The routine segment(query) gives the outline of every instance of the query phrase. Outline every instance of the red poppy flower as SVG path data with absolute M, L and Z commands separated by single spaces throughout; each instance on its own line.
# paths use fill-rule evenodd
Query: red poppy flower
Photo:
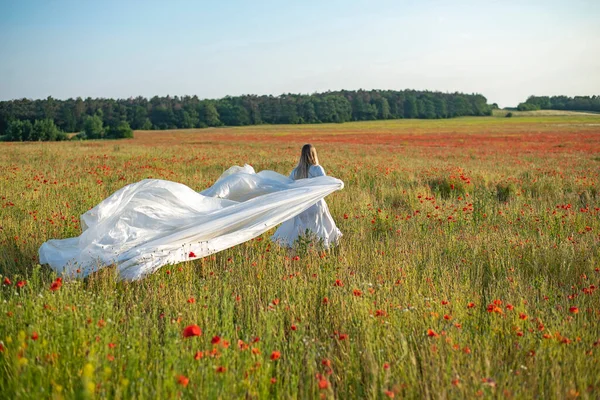
M 295 325 L 291 325 L 291 329 L 292 331 L 296 331 L 297 330 L 297 326 Z
M 188 325 L 183 331 L 183 335 L 185 338 L 202 335 L 202 332 L 200 328 L 196 325 Z
M 37 332 L 34 331 L 32 334 L 31 339 L 35 341 L 38 340 L 39 336 Z
M 393 391 L 387 390 L 384 392 L 387 397 L 389 398 L 393 398 L 395 397 L 395 393 Z
M 180 375 L 178 378 L 178 383 L 183 386 L 185 387 L 187 386 L 189 382 L 189 378 L 185 377 L 184 375 Z
M 321 362 L 322 365 L 326 367 L 331 367 L 331 361 L 328 359 L 323 359 Z
M 522 313 L 520 313 L 519 316 L 520 319 L 525 320 L 529 317 L 526 314 Z
M 467 308 L 472 308 L 476 305 L 472 302 L 469 302 L 467 306 Z
M 579 312 L 579 309 L 577 307 L 573 306 L 569 308 L 569 311 L 573 314 L 575 314 Z
M 214 336 L 211 341 L 212 344 L 218 344 L 221 340 L 222 339 L 218 336 Z
M 273 362 L 274 361 L 279 359 L 281 354 L 280 353 L 279 351 L 273 351 L 271 354 L 270 358 Z
M 26 285 L 26 281 L 19 281 L 16 285 L 16 287 L 21 288 L 25 286 Z
M 362 292 L 360 290 L 356 289 L 353 290 L 353 295 L 358 297 L 362 295 Z
M 436 332 L 431 329 L 428 329 L 427 332 L 427 336 L 432 337 L 437 337 L 439 336 Z
M 223 366 L 219 366 L 218 368 L 217 366 L 216 372 L 218 373 L 222 373 L 226 372 L 227 368 Z
M 12 284 L 11 280 L 7 277 L 5 277 L 3 283 L 4 285 L 8 285 L 7 286 Z
M 51 291 L 55 291 L 59 289 L 62 285 L 62 278 L 58 277 L 60 278 L 56 278 L 56 280 L 51 284 L 50 289 Z
M 319 381 L 318 385 L 320 390 L 323 390 L 328 388 L 329 387 L 329 383 L 328 382 L 325 378 L 320 378 Z
M 337 278 L 333 286 L 340 287 L 344 286 L 343 282 L 342 282 L 338 279 Z

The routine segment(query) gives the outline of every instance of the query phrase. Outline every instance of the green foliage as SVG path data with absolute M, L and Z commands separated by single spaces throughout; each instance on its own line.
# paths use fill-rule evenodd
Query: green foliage
M 96 139 L 104 138 L 106 131 L 118 126 L 122 121 L 126 121 L 133 130 L 166 129 L 215 127 L 224 125 L 233 126 L 268 124 L 339 123 L 355 120 L 359 121 L 410 118 L 424 118 L 429 119 L 489 115 L 492 107 L 487 104 L 485 97 L 476 94 L 446 93 L 408 90 L 402 91 L 380 90 L 364 91 L 341 91 L 309 94 L 283 94 L 279 96 L 258 96 L 254 95 L 230 96 L 216 100 L 200 100 L 197 96 L 137 98 L 129 99 L 80 99 L 57 100 L 50 97 L 43 100 L 32 100 L 24 99 L 0 102 L 0 135 L 6 135 L 10 120 L 35 120 L 52 119 L 59 129 L 68 132 L 85 132 L 83 136 Z M 39 140 L 34 135 L 31 140 Z M 102 130 L 98 118 L 102 124 Z
M 129 138 L 133 138 L 133 131 L 127 121 L 122 121 L 115 127 L 110 127 L 107 137 L 112 139 Z
M 524 103 L 520 103 L 518 107 L 519 111 L 531 111 L 543 109 L 582 111 L 591 111 L 600 112 L 600 96 L 577 96 L 573 97 L 563 96 L 530 96 Z
M 98 114 L 93 116 L 86 116 L 83 124 L 83 128 L 82 132 L 83 132 L 85 138 L 90 139 L 100 139 L 104 138 L 104 133 L 105 133 L 102 120 Z
M 516 186 L 512 183 L 498 183 L 496 186 L 496 195 L 499 202 L 505 202 L 509 201 L 512 197 L 514 197 L 516 190 Z
M 430 188 L 433 193 L 439 195 L 443 198 L 446 199 L 451 197 L 464 196 L 466 192 L 466 186 L 464 182 L 458 179 L 442 177 L 439 177 L 428 180 L 427 184 L 428 184 Z
M 52 119 L 45 119 L 43 120 L 36 120 L 33 124 L 28 120 L 23 121 L 17 120 L 9 121 L 6 134 L 3 139 L 6 141 L 57 141 L 66 140 L 66 135 L 57 128 Z

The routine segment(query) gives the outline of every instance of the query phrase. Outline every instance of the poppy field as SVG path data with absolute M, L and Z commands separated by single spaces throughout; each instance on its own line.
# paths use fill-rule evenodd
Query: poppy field
M 132 140 L 0 144 L 0 398 L 252 398 L 502 398 L 529 399 L 600 398 L 600 115 L 533 116 L 511 118 L 474 117 L 445 120 L 392 120 L 314 125 L 283 125 L 163 131 L 136 131 Z M 303 143 L 314 143 L 326 173 L 344 181 L 345 188 L 325 198 L 332 215 L 344 235 L 338 247 L 325 251 L 303 241 L 292 252 L 270 243 L 270 233 L 206 258 L 164 267 L 141 282 L 118 282 L 114 267 L 108 267 L 82 281 L 59 276 L 38 261 L 38 247 L 48 239 L 72 237 L 81 234 L 79 216 L 125 185 L 147 178 L 174 180 L 200 191 L 211 185 L 228 166 L 250 164 L 257 170 L 270 169 L 287 175 L 296 164 Z

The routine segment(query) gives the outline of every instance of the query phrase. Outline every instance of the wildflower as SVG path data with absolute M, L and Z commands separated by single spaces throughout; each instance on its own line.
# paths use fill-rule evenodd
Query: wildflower
M 393 391 L 387 390 L 384 392 L 387 397 L 389 398 L 393 398 L 395 397 L 395 393 Z
M 186 338 L 196 336 L 200 336 L 202 333 L 201 328 L 196 325 L 188 325 L 183 331 L 183 336 Z
M 387 370 L 391 367 L 390 366 L 389 363 L 384 363 L 383 366 L 384 369 Z
M 323 359 L 321 362 L 322 365 L 329 368 L 331 367 L 331 360 L 327 359 Z
M 37 332 L 34 331 L 32 334 L 31 339 L 35 341 L 38 340 L 39 336 Z
M 348 335 L 346 334 L 339 334 L 339 337 L 338 337 L 340 341 L 346 340 L 348 337 Z
M 334 282 L 333 286 L 340 287 L 344 286 L 343 282 L 342 282 L 338 279 L 336 279 L 335 284 Z
M 578 307 L 573 306 L 569 308 L 569 311 L 573 314 L 577 314 L 579 311 Z
M 281 355 L 279 351 L 273 351 L 271 354 L 270 358 L 273 362 L 274 361 L 279 359 Z
M 520 312 L 519 317 L 521 320 L 525 320 L 529 317 L 526 314 L 522 313 L 521 314 Z
M 296 331 L 297 329 L 296 325 L 291 325 L 291 328 L 289 328 L 293 331 Z
M 219 366 L 218 368 L 217 366 L 216 372 L 218 373 L 222 373 L 226 372 L 227 368 L 223 366 Z
M 12 284 L 11 280 L 7 277 L 5 277 L 3 283 L 3 284 L 8 286 Z
M 353 290 L 353 295 L 358 297 L 362 295 L 362 292 L 360 290 L 356 289 Z
M 427 336 L 432 337 L 437 337 L 439 336 L 436 332 L 431 329 L 428 329 L 427 332 Z
M 180 375 L 178 378 L 177 383 L 185 387 L 187 386 L 189 382 L 189 378 L 183 375 Z
M 221 340 L 221 338 L 217 335 L 212 338 L 211 342 L 213 345 L 218 344 Z
M 270 380 L 271 384 L 275 384 L 277 381 L 278 380 L 274 377 L 273 376 Z
M 453 317 L 447 314 L 442 317 L 446 320 L 451 320 L 452 318 Z
M 507 304 L 506 306 L 506 310 L 507 309 L 512 311 L 514 308 L 515 307 L 511 304 Z
M 196 301 L 194 297 L 190 297 L 187 301 L 187 303 L 192 304 L 194 304 Z
M 467 308 L 472 308 L 476 305 L 472 302 L 469 302 L 467 306 Z
M 194 356 L 195 361 L 196 360 L 199 360 L 204 357 L 204 355 L 202 351 L 197 351 Z
M 319 380 L 318 386 L 320 390 L 323 390 L 328 388 L 329 387 L 329 383 L 328 382 L 325 378 L 321 377 Z
M 25 286 L 26 285 L 26 281 L 22 281 L 24 280 L 17 282 L 16 287 L 21 288 Z
M 51 291 L 55 291 L 59 289 L 62 285 L 62 278 L 59 277 L 51 284 L 50 289 Z
M 445 305 L 449 304 L 449 301 L 445 300 L 444 300 L 440 303 L 443 305 Z

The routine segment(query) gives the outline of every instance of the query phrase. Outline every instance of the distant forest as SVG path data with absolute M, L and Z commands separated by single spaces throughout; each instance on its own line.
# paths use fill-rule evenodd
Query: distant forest
M 524 103 L 520 103 L 517 108 L 521 111 L 531 111 L 543 109 L 579 111 L 591 111 L 600 112 L 600 96 L 577 96 L 573 97 L 561 96 L 530 96 Z
M 307 95 L 287 94 L 276 96 L 265 96 L 247 95 L 211 100 L 201 100 L 196 96 L 153 97 L 149 100 L 143 97 L 116 100 L 100 98 L 58 100 L 50 97 L 44 100 L 23 99 L 0 102 L 0 135 L 5 140 L 17 141 L 60 140 L 66 137 L 59 132 L 80 132 L 78 138 L 108 138 L 131 137 L 131 130 L 173 129 L 270 124 L 304 124 L 408 118 L 420 118 L 427 119 L 490 115 L 492 108 L 481 94 L 448 93 L 407 90 L 401 91 L 365 90 L 351 91 L 344 90 Z M 53 133 L 45 133 L 41 130 L 35 131 L 36 121 L 38 127 L 49 126 Z

